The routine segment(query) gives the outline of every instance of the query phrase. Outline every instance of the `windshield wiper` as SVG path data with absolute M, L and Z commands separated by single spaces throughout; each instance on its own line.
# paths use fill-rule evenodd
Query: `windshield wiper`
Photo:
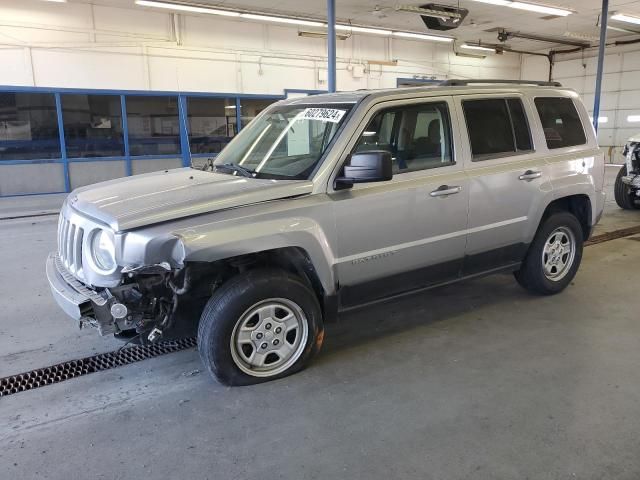
M 243 175 L 244 177 L 253 178 L 256 172 L 236 164 L 232 163 L 221 164 L 215 165 L 216 170 L 221 169 L 239 173 Z

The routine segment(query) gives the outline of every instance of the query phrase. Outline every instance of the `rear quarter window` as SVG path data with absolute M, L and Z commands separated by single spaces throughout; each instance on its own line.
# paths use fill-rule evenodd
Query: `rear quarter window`
M 572 98 L 560 97 L 539 97 L 535 99 L 535 105 L 541 121 L 547 145 L 549 149 L 554 149 L 587 144 L 583 125 Z

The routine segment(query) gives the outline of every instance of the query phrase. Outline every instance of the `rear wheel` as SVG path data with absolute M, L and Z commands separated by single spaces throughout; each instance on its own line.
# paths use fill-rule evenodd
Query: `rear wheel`
M 627 176 L 627 167 L 623 166 L 620 170 L 616 178 L 614 189 L 615 200 L 619 207 L 626 210 L 631 210 L 640 208 L 640 206 L 636 204 L 636 200 L 635 195 L 629 186 L 622 182 L 622 177 Z
M 201 317 L 198 335 L 198 348 L 203 362 L 211 374 L 226 385 L 249 385 L 283 377 L 301 370 L 320 349 L 323 336 L 321 312 L 315 293 L 299 278 L 284 271 L 261 269 L 238 275 L 219 288 L 210 299 Z
M 547 295 L 558 293 L 563 290 L 573 280 L 581 262 L 583 247 L 583 234 L 581 225 L 575 216 L 568 212 L 559 212 L 549 216 L 540 227 L 531 245 L 520 270 L 514 274 L 521 286 L 535 293 Z

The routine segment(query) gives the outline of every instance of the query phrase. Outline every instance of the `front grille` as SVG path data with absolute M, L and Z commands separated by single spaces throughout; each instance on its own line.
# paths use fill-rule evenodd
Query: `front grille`
M 84 229 L 67 218 L 66 218 L 64 211 L 60 213 L 58 229 L 58 251 L 60 260 L 66 269 L 77 277 L 82 277 L 82 250 L 84 235 Z

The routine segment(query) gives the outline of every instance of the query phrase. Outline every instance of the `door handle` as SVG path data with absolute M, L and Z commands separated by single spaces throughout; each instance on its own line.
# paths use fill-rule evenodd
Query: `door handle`
M 435 190 L 429 193 L 431 197 L 435 197 L 446 196 L 459 193 L 463 188 L 459 186 L 454 186 L 442 185 Z
M 542 172 L 538 171 L 531 170 L 527 170 L 525 173 L 519 176 L 519 180 L 531 180 L 539 178 L 542 176 Z

